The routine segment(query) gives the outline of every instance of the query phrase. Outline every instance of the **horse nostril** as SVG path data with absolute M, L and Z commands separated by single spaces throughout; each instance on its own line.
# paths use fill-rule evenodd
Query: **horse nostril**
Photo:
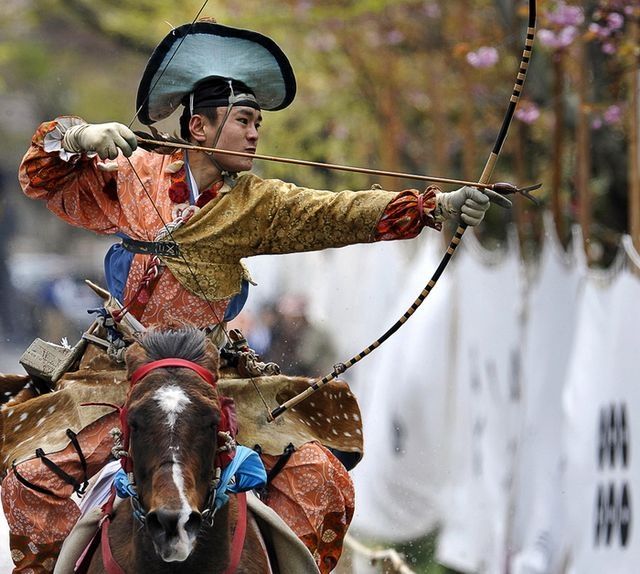
M 196 537 L 201 527 L 202 522 L 201 513 L 193 511 L 190 515 L 188 520 L 185 525 L 185 530 L 189 536 Z
M 176 511 L 160 509 L 147 513 L 146 521 L 146 525 L 150 533 L 153 538 L 158 538 L 163 535 L 169 538 L 176 536 L 178 533 L 178 528 L 180 513 Z

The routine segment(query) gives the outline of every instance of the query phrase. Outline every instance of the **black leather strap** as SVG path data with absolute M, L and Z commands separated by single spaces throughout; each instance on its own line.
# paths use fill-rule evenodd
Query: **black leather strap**
M 284 467 L 295 450 L 295 448 L 291 442 L 285 448 L 283 453 L 278 459 L 274 465 L 268 473 L 267 478 L 267 486 L 271 483 L 274 478 L 279 474 Z
M 85 457 L 83 453 L 75 432 L 71 429 L 67 429 L 66 433 L 73 445 L 77 453 L 83 470 L 84 478 L 83 483 L 76 490 L 77 494 L 80 496 L 84 494 L 88 485 L 88 472 L 87 463 Z
M 51 491 L 45 488 L 30 482 L 25 478 L 18 472 L 16 464 L 14 460 L 12 463 L 12 467 L 15 476 L 18 481 L 26 487 L 33 490 L 49 496 L 55 497 L 55 494 Z
M 122 238 L 122 244 L 123 248 L 130 252 L 148 255 L 154 255 L 162 257 L 180 257 L 181 255 L 180 249 L 178 244 L 174 242 L 151 242 L 136 240 L 129 238 Z

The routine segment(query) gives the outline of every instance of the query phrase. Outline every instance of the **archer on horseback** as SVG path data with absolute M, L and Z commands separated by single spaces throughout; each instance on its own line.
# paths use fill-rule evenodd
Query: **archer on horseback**
M 277 180 L 264 180 L 250 173 L 252 157 L 180 149 L 161 154 L 138 148 L 136 134 L 120 123 L 89 124 L 77 117 L 62 117 L 39 126 L 20 168 L 20 182 L 27 196 L 46 201 L 47 207 L 64 221 L 99 233 L 118 235 L 123 241 L 112 247 L 104 260 L 108 291 L 124 304 L 124 309 L 148 328 L 187 322 L 206 331 L 219 348 L 228 344 L 225 324 L 239 313 L 247 297 L 251 280 L 242 258 L 263 254 L 288 253 L 385 240 L 406 239 L 417 236 L 424 227 L 439 229 L 447 218 L 473 226 L 481 223 L 493 192 L 466 187 L 444 194 L 432 185 L 425 191 L 407 190 L 398 193 L 380 190 L 330 192 L 303 188 Z M 285 55 L 272 40 L 256 32 L 226 27 L 207 20 L 175 28 L 157 47 L 147 65 L 138 90 L 138 119 L 149 126 L 184 106 L 180 120 L 181 140 L 201 146 L 251 154 L 256 153 L 263 110 L 278 110 L 290 105 L 297 91 L 293 71 Z M 271 483 L 265 502 L 277 512 L 312 552 L 322 573 L 335 568 L 354 509 L 354 491 L 348 472 L 329 450 L 315 441 L 297 447 Z M 49 572 L 62 543 L 79 515 L 70 486 L 38 458 L 17 465 L 20 477 L 10 470 L 2 485 L 3 502 L 10 529 L 15 572 Z M 94 422 L 89 433 L 77 433 L 89 468 L 100 469 L 111 453 L 106 437 L 114 422 L 110 419 L 102 426 Z M 50 459 L 69 474 L 80 473 L 76 450 L 65 450 L 58 461 L 53 454 Z M 323 480 L 310 492 L 303 489 L 309 467 Z M 46 484 L 46 489 L 30 489 L 28 485 Z M 291 485 L 300 485 L 299 492 L 291 492 Z M 180 254 L 166 252 L 175 247 Z

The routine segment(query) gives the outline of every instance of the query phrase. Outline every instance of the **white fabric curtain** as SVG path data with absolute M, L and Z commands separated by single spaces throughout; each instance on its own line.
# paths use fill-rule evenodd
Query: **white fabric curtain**
M 444 563 L 467 573 L 556 574 L 635 573 L 640 562 L 640 542 L 633 519 L 633 505 L 640 491 L 640 470 L 631 445 L 640 442 L 634 416 L 640 409 L 640 387 L 635 384 L 640 363 L 640 283 L 636 270 L 640 257 L 624 239 L 626 268 L 596 273 L 587 269 L 579 235 L 565 254 L 547 221 L 544 247 L 534 268 L 523 264 L 514 243 L 495 254 L 481 249 L 472 232 L 466 234 L 458 254 L 424 305 L 395 336 L 346 374 L 361 404 L 365 434 L 365 458 L 353 472 L 358 502 L 351 532 L 362 539 L 392 542 L 410 541 L 441 525 L 438 558 Z M 247 262 L 261 286 L 253 291 L 250 306 L 288 291 L 307 295 L 313 318 L 332 328 L 339 351 L 336 361 L 345 361 L 381 335 L 408 307 L 434 271 L 444 250 L 438 235 L 426 233 L 416 241 L 383 243 L 302 255 L 256 258 Z
M 637 383 L 640 363 L 638 324 L 640 320 L 640 286 L 637 269 L 631 263 L 621 272 L 605 278 L 591 273 L 581 302 L 576 329 L 576 342 L 569 369 L 564 397 L 565 422 L 564 439 L 567 461 L 565 491 L 568 541 L 565 552 L 572 574 L 611 572 L 630 574 L 637 572 L 640 561 L 640 544 L 634 512 L 640 490 L 640 461 L 636 455 L 634 445 L 640 444 L 640 427 L 637 414 L 640 410 L 640 388 Z M 626 259 L 637 258 L 637 254 L 632 253 Z
M 356 490 L 356 512 L 353 523 L 353 531 L 363 537 L 400 541 L 420 537 L 434 528 L 440 520 L 439 493 L 443 485 L 445 454 L 447 382 L 450 376 L 450 314 L 452 277 L 448 276 L 439 282 L 426 301 L 393 337 L 361 364 L 357 391 L 363 412 L 365 443 L 365 458 L 353 473 Z M 387 301 L 385 328 L 368 335 L 373 340 L 402 316 L 425 286 L 443 251 L 440 242 L 430 239 L 421 243 L 421 251 L 413 261 L 410 272 L 405 274 L 403 287 Z M 382 278 L 387 271 L 384 267 L 379 270 Z
M 526 321 L 522 362 L 523 402 L 522 424 L 517 453 L 517 470 L 512 502 L 514 519 L 511 541 L 511 574 L 543 574 L 554 570 L 562 560 L 562 537 L 565 527 L 562 512 L 562 475 L 563 453 L 559 439 L 562 435 L 562 396 L 573 345 L 579 302 L 586 274 L 581 235 L 576 234 L 570 252 L 565 253 L 556 236 L 552 219 L 548 217 L 545 222 L 545 241 L 537 269 L 532 273 L 526 298 Z
M 443 527 L 438 548 L 438 558 L 445 564 L 462 571 L 494 573 L 503 573 L 508 531 L 512 528 L 509 519 L 509 498 L 512 486 L 522 395 L 520 365 L 522 330 L 522 282 L 519 253 L 512 247 L 500 256 L 483 250 L 470 232 L 465 238 L 464 248 L 457 258 L 456 277 L 458 288 L 457 312 L 454 326 L 456 351 L 452 358 L 456 365 L 455 375 L 450 381 L 450 407 L 447 413 L 449 465 L 443 496 L 446 506 L 443 510 Z

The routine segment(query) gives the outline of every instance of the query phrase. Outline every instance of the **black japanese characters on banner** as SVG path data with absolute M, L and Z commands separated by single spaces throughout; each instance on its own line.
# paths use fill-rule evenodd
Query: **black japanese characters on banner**
M 631 488 L 628 478 L 631 450 L 629 423 L 626 403 L 618 403 L 601 407 L 598 424 L 597 462 L 600 479 L 596 488 L 594 546 L 617 546 L 625 548 L 629 545 L 632 523 L 632 505 Z

